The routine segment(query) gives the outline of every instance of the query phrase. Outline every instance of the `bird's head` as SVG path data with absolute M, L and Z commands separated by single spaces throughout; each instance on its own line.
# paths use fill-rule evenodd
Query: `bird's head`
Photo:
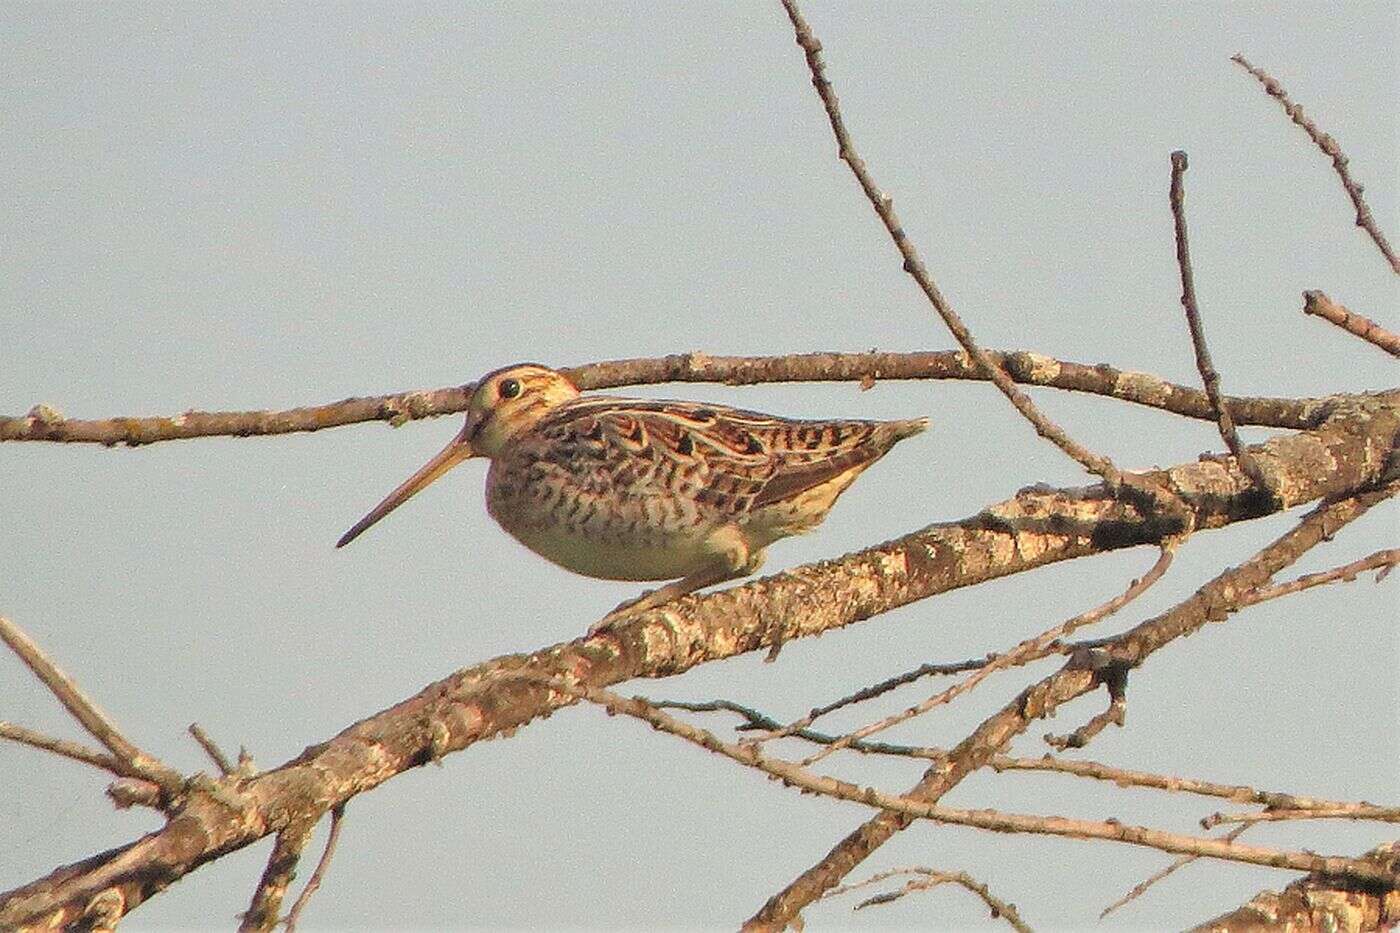
M 336 544 L 342 547 L 461 461 L 474 457 L 494 458 L 500 455 L 514 437 L 527 430 L 552 410 L 578 396 L 579 390 L 560 373 L 538 364 L 517 364 L 491 372 L 478 381 L 469 403 L 465 422 L 460 432 L 449 444 L 352 527 Z
M 497 457 L 513 437 L 530 428 L 553 409 L 575 398 L 580 394 L 577 388 L 557 371 L 535 364 L 519 364 L 500 369 L 486 375 L 478 382 L 469 404 L 465 423 L 458 439 L 471 445 L 471 456 Z

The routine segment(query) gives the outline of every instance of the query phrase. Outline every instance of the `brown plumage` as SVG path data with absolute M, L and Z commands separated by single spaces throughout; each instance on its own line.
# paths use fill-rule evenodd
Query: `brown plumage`
M 454 441 L 352 528 L 336 546 L 345 544 L 456 463 L 475 455 L 492 459 L 486 485 L 487 510 L 502 527 L 536 553 L 580 574 L 607 579 L 676 581 L 618 607 L 593 629 L 711 584 L 751 573 L 762 563 L 765 548 L 776 540 L 813 529 L 857 476 L 899 441 L 925 429 L 927 421 L 792 420 L 713 404 L 584 396 L 563 376 L 545 367 L 527 364 L 498 369 L 478 382 L 463 429 Z

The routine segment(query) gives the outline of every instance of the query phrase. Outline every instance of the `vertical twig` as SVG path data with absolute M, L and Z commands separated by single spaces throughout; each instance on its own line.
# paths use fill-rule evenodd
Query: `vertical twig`
M 1206 394 L 1214 411 L 1220 435 L 1241 468 L 1258 490 L 1266 491 L 1270 488 L 1262 471 L 1241 443 L 1229 411 L 1222 403 L 1219 386 L 1220 378 L 1212 363 L 1196 298 L 1185 217 L 1183 176 L 1188 166 L 1187 153 L 1178 149 L 1171 154 L 1171 178 L 1169 200 L 1174 223 L 1177 259 L 1182 285 L 1181 302 L 1185 311 L 1198 369 L 1202 378 Z

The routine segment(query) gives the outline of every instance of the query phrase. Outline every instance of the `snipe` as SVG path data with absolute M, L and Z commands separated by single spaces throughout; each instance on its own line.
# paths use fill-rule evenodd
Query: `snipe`
M 492 460 L 486 482 L 487 511 L 504 529 L 537 554 L 576 573 L 604 579 L 673 582 L 620 605 L 589 630 L 594 632 L 626 615 L 662 604 L 700 588 L 752 573 L 763 563 L 765 547 L 782 538 L 811 530 L 823 520 L 841 492 L 897 442 L 925 430 L 928 421 L 792 420 L 713 404 L 582 395 L 562 374 L 542 366 L 524 363 L 492 372 L 478 382 L 459 435 L 350 529 L 336 545 L 342 547 L 459 462 L 478 455 Z

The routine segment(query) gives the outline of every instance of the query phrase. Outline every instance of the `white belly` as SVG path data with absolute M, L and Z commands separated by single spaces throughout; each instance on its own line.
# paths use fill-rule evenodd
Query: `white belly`
M 610 534 L 605 530 L 590 532 L 570 530 L 559 527 L 511 527 L 502 521 L 502 527 L 529 549 L 560 566 L 580 574 L 601 579 L 646 581 L 678 579 L 700 568 L 713 559 L 713 554 L 704 549 L 704 537 L 697 535 L 640 535 Z

